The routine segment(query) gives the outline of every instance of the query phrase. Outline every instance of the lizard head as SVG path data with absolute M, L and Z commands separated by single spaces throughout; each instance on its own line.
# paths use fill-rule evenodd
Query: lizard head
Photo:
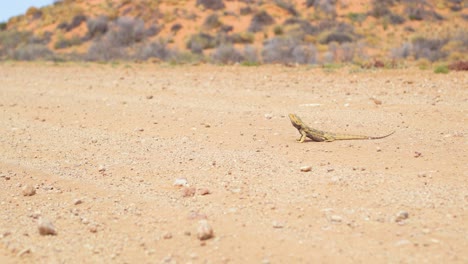
M 289 116 L 291 122 L 293 126 L 297 128 L 298 129 L 302 127 L 300 126 L 304 123 L 302 121 L 296 114 L 290 113 Z

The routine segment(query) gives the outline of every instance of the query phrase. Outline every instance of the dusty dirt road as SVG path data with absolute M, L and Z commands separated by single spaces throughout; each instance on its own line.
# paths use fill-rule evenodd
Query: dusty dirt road
M 347 68 L 328 72 L 318 68 L 215 66 L 171 66 L 136 64 L 128 65 L 17 63 L 3 62 L 0 66 L 0 263 L 352 263 L 402 262 L 407 263 L 468 263 L 468 176 L 467 172 L 468 92 L 468 75 L 462 71 L 442 75 L 416 69 L 363 71 Z M 295 143 L 299 135 L 286 115 L 293 111 L 312 127 L 329 131 L 379 136 L 395 130 L 395 134 L 385 139 L 375 140 Z M 204 218 L 214 231 L 214 237 L 202 241 L 197 238 L 197 227 Z M 49 219 L 55 227 L 57 235 L 39 235 L 38 223 L 41 219 Z M 23 188 L 33 186 L 36 192 L 33 196 L 23 196 Z M 173 186 L 182 179 L 186 180 L 186 187 Z M 301 172 L 302 166 L 311 166 L 311 172 Z

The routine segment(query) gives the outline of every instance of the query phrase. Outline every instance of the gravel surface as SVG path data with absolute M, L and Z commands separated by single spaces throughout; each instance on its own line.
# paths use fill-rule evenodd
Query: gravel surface
M 468 263 L 468 151 L 468 74 L 461 72 L 441 74 L 415 69 L 381 70 L 362 70 L 349 67 L 332 71 L 307 67 L 177 66 L 144 64 L 30 63 L 2 62 L 0 66 L 0 251 L 0 263 L 205 263 L 293 263 L 308 262 L 349 263 L 401 262 L 406 263 Z M 293 111 L 312 127 L 331 132 L 377 136 L 396 131 L 391 137 L 375 140 L 295 143 L 299 135 L 286 116 Z M 46 233 L 40 235 L 41 222 Z

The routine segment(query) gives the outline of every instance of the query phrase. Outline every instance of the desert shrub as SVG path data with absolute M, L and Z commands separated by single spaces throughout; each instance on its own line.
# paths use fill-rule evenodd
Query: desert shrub
M 449 73 L 449 68 L 445 65 L 438 65 L 434 70 L 435 73 L 442 73 L 444 74 Z
M 331 31 L 333 32 L 326 33 L 320 38 L 319 42 L 322 44 L 328 44 L 332 42 L 343 43 L 348 42 L 352 42 L 353 40 L 353 36 L 348 33 L 341 32 L 337 31 Z
M 34 20 L 41 18 L 43 14 L 43 12 L 39 9 L 35 7 L 30 7 L 26 12 L 26 16 L 30 17 Z
M 207 17 L 203 23 L 203 27 L 209 30 L 212 29 L 220 27 L 222 24 L 217 14 L 212 14 L 208 16 Z
M 397 14 L 394 14 L 392 13 L 388 15 L 388 19 L 390 23 L 394 25 L 399 24 L 403 24 L 405 22 L 405 18 L 404 17 Z
M 243 63 L 245 65 L 258 65 L 259 63 L 258 51 L 257 50 L 253 45 L 246 45 L 244 46 L 243 55 L 244 58 Z
M 234 28 L 233 26 L 229 25 L 222 25 L 220 28 L 220 32 L 222 32 L 226 33 L 231 32 Z
M 156 25 L 151 25 L 150 27 L 145 30 L 145 36 L 150 37 L 158 35 L 162 29 L 160 26 Z
M 296 9 L 294 3 L 289 0 L 275 0 L 275 4 L 279 7 L 285 10 L 290 14 L 294 16 L 298 16 L 299 14 L 299 13 Z
M 68 39 L 64 38 L 60 38 L 54 45 L 54 48 L 57 49 L 62 49 L 77 45 L 79 45 L 82 43 L 82 39 L 77 36 L 73 36 L 72 38 Z
M 284 31 L 282 26 L 278 25 L 276 25 L 273 30 L 273 31 L 276 36 L 283 35 Z
M 391 14 L 390 7 L 394 5 L 394 0 L 372 0 L 371 2 L 371 6 L 370 15 L 375 17 L 377 18 L 385 16 Z
M 6 30 L 7 26 L 7 23 L 5 22 L 0 22 L 0 31 L 2 31 Z
M 307 64 L 316 63 L 316 58 L 317 56 L 315 47 L 313 45 L 309 45 L 301 44 L 299 40 L 294 38 L 284 37 L 274 37 L 264 42 L 262 54 L 263 61 L 266 63 L 294 63 Z
M 170 30 L 172 30 L 170 31 L 174 34 L 178 34 L 177 33 L 181 28 L 182 30 L 182 25 L 178 23 L 177 23 L 173 25 L 172 25 Z
M 448 67 L 450 70 L 459 71 L 468 71 L 468 61 L 457 61 L 459 62 L 454 62 L 449 65 Z
M 18 46 L 27 44 L 31 38 L 33 36 L 31 32 L 29 32 L 12 30 L 10 31 L 1 31 L 0 34 L 0 58 L 3 57 L 11 57 L 12 53 Z
M 306 6 L 307 8 L 312 7 L 315 5 L 315 0 L 306 0 Z
M 413 40 L 412 43 L 412 53 L 416 59 L 422 58 L 426 58 L 432 61 L 435 61 L 446 57 L 447 53 L 442 50 L 443 46 L 449 41 L 446 39 L 437 39 L 439 38 L 430 39 L 421 37 Z
M 265 26 L 268 26 L 274 24 L 275 21 L 274 20 L 266 11 L 262 11 L 254 15 L 250 23 L 248 30 L 250 32 L 258 32 L 263 30 Z
M 219 45 L 214 51 L 211 56 L 213 61 L 219 63 L 226 64 L 231 63 L 235 63 L 239 62 L 243 60 L 243 57 L 241 53 L 231 45 Z
M 294 17 L 290 18 L 289 18 L 284 21 L 283 25 L 287 26 L 288 25 L 299 25 L 300 28 L 304 34 L 314 35 L 314 34 L 318 33 L 318 28 L 312 25 L 309 21 L 302 19 Z
M 158 40 L 145 45 L 137 52 L 137 56 L 139 59 L 146 60 L 150 58 L 156 58 L 160 59 L 164 61 L 170 60 L 176 57 L 177 53 L 174 51 L 168 48 L 167 44 L 168 43 L 161 40 Z
M 293 48 L 292 52 L 291 56 L 292 55 L 294 62 L 301 64 L 316 64 L 317 62 L 317 51 L 314 45 L 310 44 L 306 45 L 297 45 L 297 46 Z
M 91 19 L 88 19 L 87 22 L 88 36 L 91 38 L 105 34 L 108 30 L 108 21 L 107 17 L 103 16 L 99 16 L 99 17 Z
M 18 60 L 23 60 L 28 61 L 41 59 L 45 60 L 50 59 L 52 59 L 53 55 L 53 54 L 47 47 L 47 46 L 40 44 L 26 44 L 18 47 L 13 51 L 13 59 Z
M 246 15 L 251 14 L 253 10 L 251 10 L 253 9 L 249 6 L 241 8 L 240 9 L 240 14 L 242 15 Z
M 223 0 L 197 0 L 196 3 L 197 6 L 201 5 L 202 6 L 206 9 L 217 10 L 224 9 L 225 7 Z
M 337 14 L 336 11 L 336 0 L 315 0 L 317 1 L 312 1 L 314 2 L 313 5 L 315 9 L 316 10 L 324 14 L 329 18 L 335 18 Z
M 252 33 L 248 32 L 242 32 L 240 33 L 236 33 L 231 35 L 231 39 L 233 43 L 240 44 L 252 44 L 254 41 L 254 36 Z
M 139 19 L 135 19 L 127 17 L 119 17 L 115 22 L 115 27 L 110 31 L 106 33 L 106 37 L 110 43 L 119 46 L 129 46 L 135 43 L 142 41 L 145 37 L 145 29 L 143 20 Z
M 432 19 L 443 20 L 443 17 L 439 15 L 439 14 L 435 12 L 431 4 L 426 0 L 404 0 L 405 6 L 405 12 L 411 21 L 412 20 L 417 20 Z
M 350 12 L 352 13 L 348 13 L 347 17 L 353 22 L 357 23 L 361 23 L 366 20 L 367 16 L 366 14 L 362 13 L 358 13 Z
M 129 57 L 125 48 L 125 47 L 118 46 L 114 45 L 108 41 L 95 41 L 90 46 L 86 55 L 86 60 L 97 61 L 106 61 L 122 59 L 128 59 Z
M 85 22 L 87 19 L 87 17 L 83 15 L 77 15 L 72 19 L 71 23 L 67 25 L 66 31 L 70 31 L 77 27 L 81 25 L 81 23 Z
M 411 43 L 407 42 L 406 42 L 401 45 L 401 46 L 397 48 L 393 48 L 391 51 L 391 57 L 395 59 L 398 58 L 406 58 L 412 54 L 412 47 Z
M 208 34 L 204 33 L 199 33 L 191 36 L 187 43 L 186 47 L 192 51 L 194 53 L 200 54 L 205 49 L 214 48 L 216 45 L 216 39 L 212 36 Z

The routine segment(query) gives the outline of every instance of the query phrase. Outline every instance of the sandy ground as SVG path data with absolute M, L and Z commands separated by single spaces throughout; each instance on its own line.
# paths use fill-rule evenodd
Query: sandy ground
M 212 66 L 127 65 L 19 63 L 0 63 L 0 263 L 202 263 L 401 263 L 468 263 L 468 159 L 467 155 L 468 109 L 468 74 L 460 71 L 443 75 L 417 69 L 363 71 L 347 68 L 331 71 L 315 68 Z M 295 143 L 299 135 L 286 115 L 293 111 L 312 127 L 328 131 L 379 136 L 395 130 L 395 134 L 385 139 L 373 140 Z M 199 222 L 205 219 L 214 231 L 214 237 L 203 241 L 197 238 Z M 47 218 L 55 227 L 57 235 L 40 235 L 37 224 Z M 35 187 L 36 195 L 23 196 L 23 188 Z M 187 187 L 173 186 L 185 178 Z M 311 166 L 311 172 L 301 172 L 302 166 Z

